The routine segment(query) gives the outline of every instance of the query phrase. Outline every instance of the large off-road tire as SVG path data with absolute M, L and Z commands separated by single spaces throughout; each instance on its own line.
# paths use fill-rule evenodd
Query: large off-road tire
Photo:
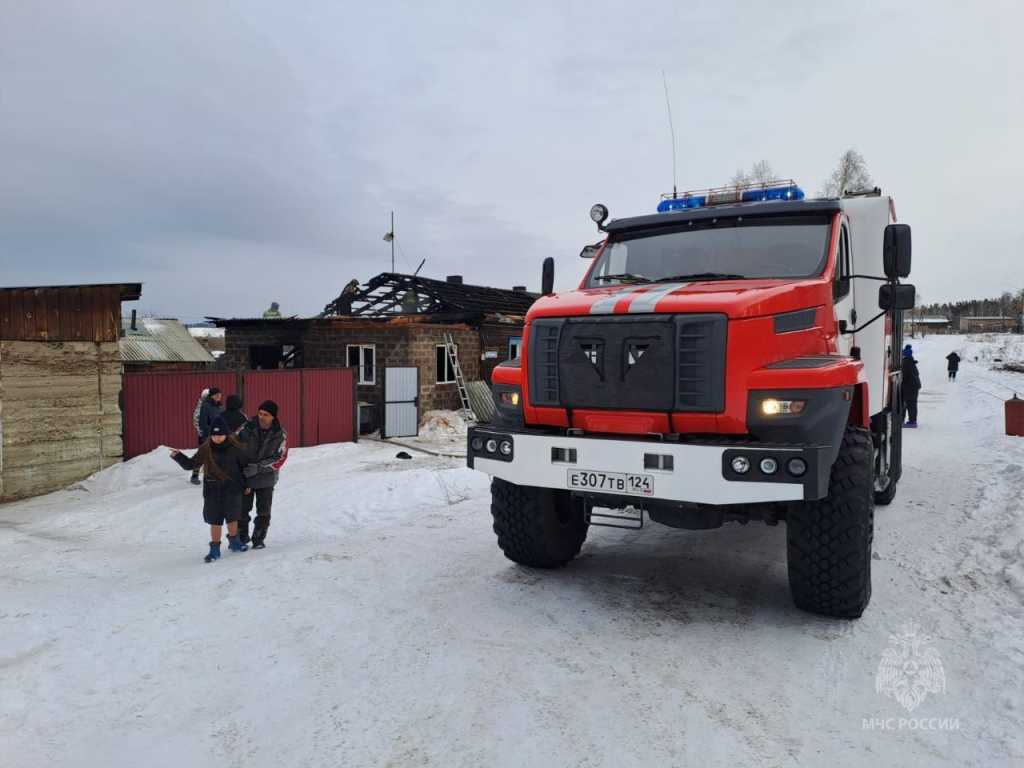
M 824 499 L 796 504 L 787 514 L 787 549 L 789 582 L 794 603 L 801 609 L 832 617 L 853 619 L 860 616 L 869 603 L 871 592 L 871 551 L 873 536 L 873 446 L 870 431 L 864 428 L 848 427 L 845 431 L 837 458 L 831 470 L 829 495 Z
M 492 482 L 492 502 L 493 530 L 497 534 L 499 546 L 507 558 L 519 564 L 541 568 L 557 568 L 565 565 L 578 554 L 586 537 L 588 527 L 584 500 L 572 497 L 569 492 L 518 485 L 496 478 Z

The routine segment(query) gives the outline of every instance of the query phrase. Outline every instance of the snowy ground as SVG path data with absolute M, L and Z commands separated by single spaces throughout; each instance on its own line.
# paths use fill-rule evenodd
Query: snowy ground
M 933 336 L 915 342 L 924 380 L 919 431 L 907 433 L 906 472 L 895 504 L 878 510 L 873 603 L 859 622 L 829 621 L 793 609 L 785 585 L 784 528 L 755 525 L 694 533 L 652 526 L 637 532 L 595 528 L 578 562 L 555 574 L 529 571 L 502 559 L 490 530 L 487 481 L 455 460 L 417 454 L 411 462 L 393 459 L 396 448 L 371 442 L 294 451 L 280 485 L 268 548 L 205 565 L 198 492 L 163 452 L 144 456 L 58 494 L 0 508 L 0 766 L 364 766 L 878 765 L 1001 766 L 1024 764 L 1024 521 L 1024 439 L 1002 435 L 1002 400 L 1024 385 L 1024 375 L 990 371 L 992 341 Z M 931 694 L 911 713 L 875 690 L 876 673 L 891 636 L 915 622 L 943 663 L 946 691 Z M 955 346 L 967 352 L 958 383 L 946 383 L 944 355 Z

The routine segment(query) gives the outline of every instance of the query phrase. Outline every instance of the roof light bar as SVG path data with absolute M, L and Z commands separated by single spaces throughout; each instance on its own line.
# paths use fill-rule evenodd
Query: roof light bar
M 726 204 L 769 201 L 803 200 L 806 195 L 793 179 L 772 181 L 765 183 L 755 183 L 691 191 L 678 195 L 671 193 L 662 195 L 656 211 L 660 213 L 707 207 Z

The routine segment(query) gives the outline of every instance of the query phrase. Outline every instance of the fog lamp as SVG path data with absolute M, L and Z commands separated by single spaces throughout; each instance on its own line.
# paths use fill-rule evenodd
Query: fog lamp
M 474 451 L 478 451 L 482 450 L 484 442 L 482 438 L 476 436 L 471 442 L 471 446 Z
M 778 468 L 778 463 L 773 457 L 765 457 L 760 462 L 760 468 L 762 473 L 770 475 L 775 473 Z
M 787 469 L 790 474 L 796 477 L 804 476 L 807 470 L 807 464 L 802 458 L 792 458 L 787 463 Z
M 743 456 L 738 456 L 732 459 L 731 464 L 733 471 L 739 474 L 746 474 L 750 468 L 750 460 Z
M 774 398 L 767 398 L 761 401 L 761 413 L 767 416 L 784 415 L 794 415 L 802 413 L 805 407 L 806 401 L 800 400 L 782 400 Z
M 494 439 L 488 439 L 485 445 L 486 451 L 489 453 L 495 453 L 497 450 L 497 441 Z
M 500 444 L 499 449 L 501 454 L 505 456 L 511 456 L 513 447 L 511 441 L 507 440 L 503 440 Z

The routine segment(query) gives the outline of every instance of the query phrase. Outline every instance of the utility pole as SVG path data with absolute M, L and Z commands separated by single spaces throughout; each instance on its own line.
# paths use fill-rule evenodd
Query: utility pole
M 390 218 L 391 225 L 389 231 L 384 235 L 383 240 L 391 244 L 391 272 L 394 273 L 395 269 L 395 253 L 394 230 L 394 211 L 391 211 Z

